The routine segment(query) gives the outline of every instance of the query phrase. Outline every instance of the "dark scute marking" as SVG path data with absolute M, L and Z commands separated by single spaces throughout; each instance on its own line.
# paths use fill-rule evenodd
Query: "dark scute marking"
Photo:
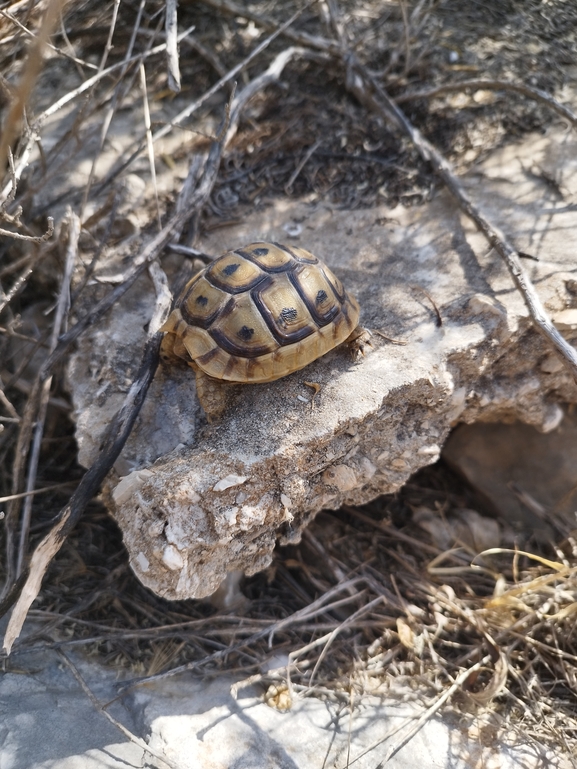
M 288 308 L 286 307 L 281 310 L 280 317 L 281 321 L 287 323 L 296 320 L 298 314 L 296 308 Z
M 270 249 L 266 248 L 258 248 L 253 250 L 253 254 L 256 256 L 264 256 L 268 254 Z
M 202 306 L 206 306 L 208 302 L 208 298 L 202 295 L 197 297 L 196 302 L 198 304 Z
M 319 290 L 316 296 L 316 303 L 319 304 L 323 302 L 327 299 L 327 293 L 322 289 L 320 290 Z
M 213 348 L 206 353 L 197 359 L 202 365 L 206 365 L 216 356 L 217 356 L 219 351 L 217 347 Z
M 237 263 L 227 265 L 223 270 L 223 273 L 228 276 L 232 275 L 238 268 L 240 265 Z
M 254 329 L 243 326 L 237 333 L 238 336 L 245 341 L 249 341 L 253 335 L 254 333 Z

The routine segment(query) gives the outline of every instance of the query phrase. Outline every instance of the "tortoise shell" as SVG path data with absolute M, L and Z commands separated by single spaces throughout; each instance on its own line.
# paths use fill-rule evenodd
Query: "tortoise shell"
M 165 333 L 161 348 L 161 357 L 165 360 L 179 358 L 213 378 L 237 383 L 270 382 L 302 368 L 346 340 L 357 327 L 359 316 L 359 304 L 343 287 L 339 280 L 324 263 L 305 250 L 276 243 L 256 242 L 220 256 L 188 282 L 162 329 Z

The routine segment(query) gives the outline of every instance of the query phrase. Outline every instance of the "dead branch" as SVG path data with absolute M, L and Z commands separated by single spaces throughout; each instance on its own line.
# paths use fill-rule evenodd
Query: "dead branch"
M 145 268 L 149 268 L 157 294 L 156 306 L 149 327 L 148 335 L 139 371 L 121 408 L 113 420 L 103 441 L 98 458 L 84 476 L 66 507 L 61 511 L 56 524 L 35 550 L 30 563 L 28 576 L 10 619 L 5 637 L 5 649 L 8 654 L 22 627 L 31 604 L 38 594 L 43 577 L 50 563 L 117 459 L 127 439 L 144 400 L 158 363 L 158 355 L 162 334 L 158 331 L 170 309 L 171 298 L 166 279 L 160 268 L 152 266 L 155 259 L 192 211 L 202 208 L 214 186 L 220 164 L 226 130 L 230 119 L 230 109 L 227 109 L 220 140 L 213 142 L 207 160 L 203 177 L 188 198 L 189 205 L 181 208 L 135 260 L 121 284 L 60 339 L 41 368 L 27 405 L 29 418 L 25 421 L 26 429 L 21 429 L 19 439 L 18 464 L 22 466 L 30 439 L 32 421 L 31 415 L 37 411 L 28 405 L 36 404 L 53 367 L 61 358 L 68 346 L 89 325 L 106 311 L 135 281 Z M 18 481 L 21 472 L 14 472 L 14 482 Z M 9 580 L 6 586 L 9 592 L 13 584 Z
M 0 236 L 9 237 L 19 240 L 37 243 L 43 243 L 50 239 L 54 233 L 54 222 L 52 217 L 47 217 L 47 230 L 42 236 L 30 236 L 0 228 Z
M 65 263 L 50 342 L 49 351 L 53 351 L 55 347 L 70 306 L 70 282 L 73 268 L 77 253 L 78 242 L 80 234 L 80 219 L 70 211 L 68 216 L 69 222 L 69 239 Z M 39 405 L 35 420 L 34 433 L 25 492 L 29 493 L 33 490 L 36 482 L 36 477 L 52 380 L 50 375 L 43 383 L 40 390 Z M 23 566 L 28 547 L 28 540 L 32 510 L 33 496 L 27 496 L 23 508 L 20 529 L 20 541 L 15 575 L 19 577 L 23 570 Z
M 577 381 L 577 352 L 559 333 L 550 319 L 536 291 L 524 270 L 517 251 L 500 230 L 489 222 L 474 204 L 462 187 L 449 163 L 410 122 L 405 115 L 374 78 L 354 56 L 350 55 L 346 61 L 347 71 L 346 79 L 347 87 L 363 105 L 390 120 L 410 138 L 424 160 L 430 163 L 435 171 L 441 178 L 461 208 L 474 222 L 506 264 L 517 288 L 523 296 L 531 317 L 539 331 L 550 341 L 563 357 L 575 380 Z
M 168 79 L 168 85 L 171 90 L 176 93 L 180 92 L 181 86 L 177 39 L 177 0 L 167 0 L 166 5 L 166 13 L 165 24 L 167 48 L 166 48 Z
M 431 99 L 446 93 L 473 90 L 484 90 L 509 91 L 520 94 L 545 105 L 570 122 L 573 127 L 577 129 L 577 115 L 546 92 L 523 84 L 497 80 L 479 79 L 471 79 L 454 83 L 449 83 L 430 89 L 400 94 L 393 101 L 397 104 L 404 103 L 420 99 Z

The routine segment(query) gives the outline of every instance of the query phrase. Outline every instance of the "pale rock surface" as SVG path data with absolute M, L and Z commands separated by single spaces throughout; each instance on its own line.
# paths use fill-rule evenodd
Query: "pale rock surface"
M 340 700 L 296 697 L 290 710 L 282 713 L 264 702 L 264 687 L 244 686 L 230 675 L 204 681 L 187 674 L 133 689 L 117 699 L 119 680 L 129 673 L 98 664 L 69 649 L 65 651 L 100 704 L 110 703 L 106 709 L 117 721 L 150 747 L 153 755 L 128 738 L 99 712 L 54 650 L 15 654 L 0 680 L 0 768 L 5 769 L 128 769 L 146 767 L 185 769 L 346 769 L 372 769 L 382 764 L 393 746 L 424 711 L 428 703 L 401 681 L 383 692 L 367 693 L 351 702 L 347 692 Z M 562 749 L 554 751 L 533 741 L 524 745 L 516 734 L 501 734 L 489 714 L 462 711 L 428 719 L 423 728 L 385 764 L 390 769 L 468 769 L 479 766 L 489 769 L 568 769 L 575 764 Z
M 271 384 L 242 387 L 234 406 L 218 424 L 206 425 L 195 398 L 193 374 L 179 369 L 159 369 L 138 423 L 106 489 L 110 507 L 122 529 L 133 570 L 148 587 L 168 599 L 208 596 L 231 571 L 256 572 L 268 566 L 275 543 L 297 542 L 303 529 L 320 509 L 359 504 L 399 488 L 416 469 L 435 461 L 451 428 L 460 422 L 518 420 L 547 431 L 560 422 L 559 402 L 577 401 L 577 388 L 559 358 L 536 331 L 504 265 L 444 191 L 423 207 L 348 211 L 332 210 L 321 202 L 280 202 L 246 216 L 240 225 L 211 232 L 200 246 L 213 255 L 258 239 L 296 243 L 326 260 L 361 303 L 361 323 L 373 331 L 372 348 L 357 362 L 338 349 L 299 372 Z M 523 262 L 545 304 L 573 342 L 577 341 L 577 265 L 577 213 L 533 174 L 524 171 L 534 164 L 561 183 L 568 200 L 577 192 L 577 140 L 560 126 L 495 153 L 462 181 L 485 213 L 512 238 L 517 248 L 540 259 Z M 81 463 L 90 465 L 106 425 L 121 402 L 140 358 L 144 334 L 154 300 L 149 280 L 142 280 L 107 318 L 83 338 L 68 370 L 76 413 Z M 322 385 L 315 399 L 306 381 Z M 443 319 L 439 327 L 433 301 Z M 301 233 L 291 241 L 286 230 Z

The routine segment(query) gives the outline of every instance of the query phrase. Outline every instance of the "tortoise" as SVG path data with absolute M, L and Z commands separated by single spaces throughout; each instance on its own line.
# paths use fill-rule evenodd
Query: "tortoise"
M 171 314 L 160 330 L 164 332 L 160 353 L 163 363 L 185 362 L 195 370 L 198 398 L 210 422 L 226 409 L 230 384 L 261 383 L 276 380 L 302 368 L 342 343 L 359 339 L 364 332 L 358 325 L 359 305 L 325 264 L 306 250 L 277 243 L 255 242 L 222 255 L 193 277 L 184 288 Z

